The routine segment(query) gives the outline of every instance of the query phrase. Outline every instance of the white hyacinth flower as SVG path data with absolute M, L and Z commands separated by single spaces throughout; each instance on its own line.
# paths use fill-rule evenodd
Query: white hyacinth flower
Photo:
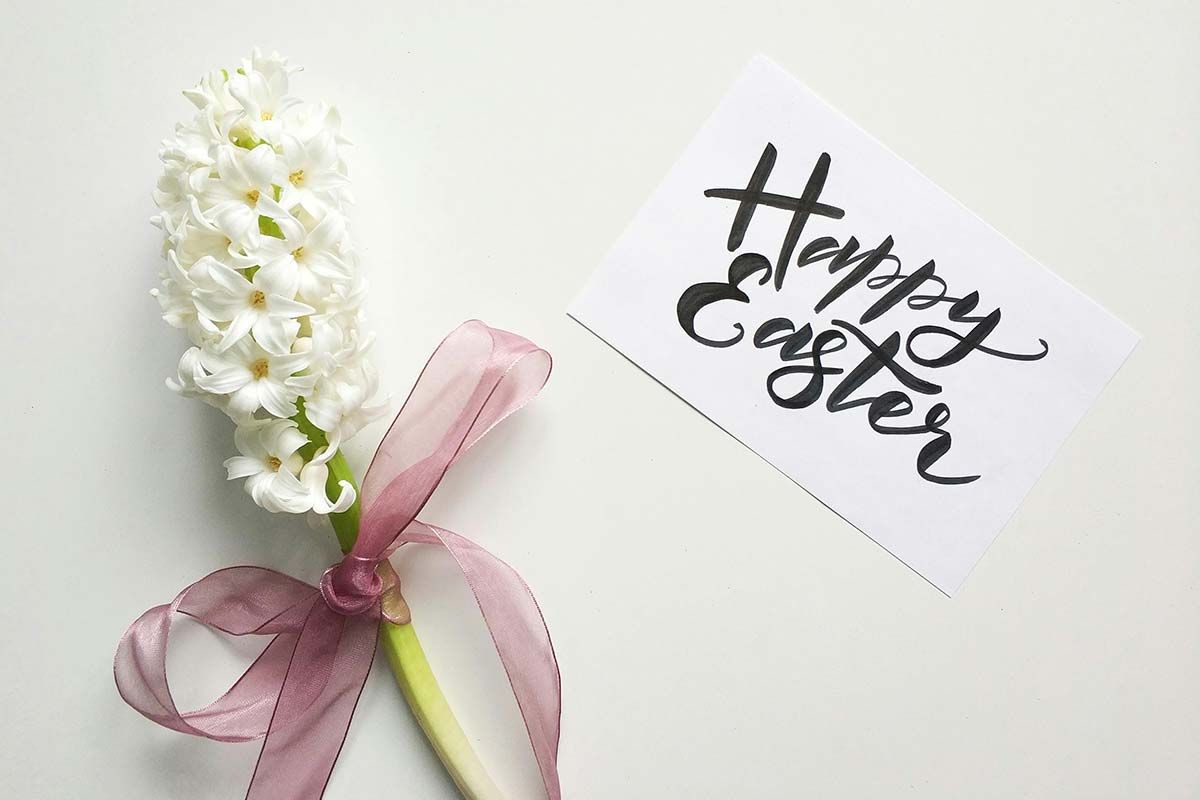
M 182 396 L 198 398 L 226 413 L 236 423 L 234 442 L 240 454 L 225 462 L 230 480 L 244 480 L 246 490 L 258 505 L 272 512 L 332 514 L 347 511 L 356 500 L 351 484 L 331 479 L 341 444 L 387 408 L 374 401 L 378 383 L 365 355 L 370 339 L 359 330 L 364 289 L 346 224 L 345 206 L 349 201 L 340 114 L 332 107 L 304 102 L 291 94 L 290 79 L 298 69 L 276 54 L 264 55 L 258 50 L 235 71 L 213 70 L 184 95 L 197 108 L 194 118 L 178 126 L 159 152 L 164 169 L 153 195 L 160 212 L 152 220 L 164 233 L 165 270 L 154 293 L 166 322 L 185 331 L 191 343 L 166 385 Z
M 193 294 L 198 288 L 197 283 L 190 270 L 185 270 L 180 263 L 175 250 L 167 252 L 168 265 L 160 286 L 151 290 L 151 294 L 159 301 L 164 321 L 174 327 L 186 330 L 192 342 L 201 342 L 218 333 L 217 327 L 200 315 L 193 298 Z
M 311 215 L 320 215 L 328 205 L 336 205 L 339 190 L 348 184 L 348 180 L 341 170 L 336 137 L 327 129 L 321 128 L 307 141 L 289 133 L 283 136 L 281 154 L 287 181 L 283 183 L 280 204 L 287 208 L 301 207 Z
M 251 278 L 208 257 L 205 266 L 215 288 L 193 290 L 196 309 L 211 322 L 228 322 L 215 349 L 222 353 L 235 343 L 242 341 L 249 331 L 255 341 L 271 354 L 282 355 L 290 353 L 299 325 L 296 318 L 315 314 L 315 308 L 294 300 L 298 284 L 297 271 L 277 262 L 268 264 L 254 271 Z
M 201 348 L 200 364 L 209 374 L 195 380 L 197 387 L 214 394 L 228 395 L 231 415 L 238 419 L 250 416 L 261 408 L 276 417 L 289 418 L 297 414 L 296 401 L 304 394 L 312 390 L 317 376 L 297 374 L 307 367 L 311 357 L 304 353 L 273 354 L 264 349 L 249 336 L 245 336 L 223 351 Z
M 306 215 L 310 224 L 306 224 L 274 201 L 264 200 L 262 213 L 271 218 L 279 228 L 278 237 L 261 237 L 259 245 L 252 250 L 255 258 L 268 265 L 283 267 L 297 277 L 299 295 L 306 300 L 319 301 L 331 293 L 335 285 L 351 281 L 352 272 L 348 264 L 343 260 L 339 251 L 345 239 L 345 223 L 341 213 L 327 210 L 319 220 Z
M 216 158 L 217 177 L 208 177 L 199 196 L 204 217 L 210 221 L 234 243 L 257 244 L 259 240 L 260 199 L 269 199 L 272 194 L 276 169 L 276 154 L 269 145 L 261 144 L 248 151 L 228 144 L 218 147 Z
M 271 511 L 302 513 L 313 507 L 310 493 L 299 479 L 299 472 L 304 468 L 304 461 L 297 451 L 308 442 L 292 420 L 263 420 L 244 423 L 235 431 L 235 443 L 241 455 L 227 459 L 224 463 L 230 480 L 246 478 L 246 490 L 258 504 Z

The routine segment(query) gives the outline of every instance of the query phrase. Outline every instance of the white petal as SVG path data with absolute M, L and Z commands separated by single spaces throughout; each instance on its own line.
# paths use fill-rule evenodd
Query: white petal
M 247 386 L 251 382 L 253 377 L 248 368 L 234 365 L 209 375 L 195 377 L 196 385 L 207 391 L 219 394 L 228 394 L 239 390 Z
M 242 415 L 248 415 L 254 413 L 260 406 L 260 396 L 259 385 L 262 381 L 250 381 L 230 395 L 229 406 L 232 412 Z
M 253 457 L 261 461 L 265 459 L 269 454 L 262 446 L 259 435 L 264 422 L 259 420 L 251 420 L 236 426 L 234 436 L 235 445 L 242 455 Z
M 258 216 L 256 211 L 242 202 L 226 203 L 214 209 L 211 213 L 215 225 L 231 240 L 249 249 L 255 247 L 261 240 L 261 235 L 258 228 Z
M 226 145 L 218 148 L 217 159 L 217 169 L 221 179 L 220 187 L 228 187 L 229 191 L 235 192 L 249 187 L 249 182 L 239 162 L 235 149 L 232 145 Z
M 296 476 L 286 470 L 281 470 L 277 473 L 276 484 L 276 489 L 291 494 L 304 493 L 304 486 L 299 481 Z
M 260 213 L 276 221 L 293 218 L 290 212 L 278 203 L 270 196 L 260 196 L 259 209 Z
M 287 390 L 295 396 L 301 396 L 308 395 L 313 389 L 318 378 L 316 375 L 299 375 L 287 378 L 283 383 Z
M 216 321 L 230 321 L 242 310 L 246 307 L 245 299 L 237 299 L 224 292 L 201 289 L 196 289 L 193 294 L 193 298 L 196 310 L 209 319 Z
M 270 367 L 272 373 L 279 376 L 289 376 L 294 374 L 305 368 L 309 363 L 311 359 L 311 355 L 307 353 L 292 353 L 271 358 Z
M 258 320 L 263 319 L 262 315 L 250 309 L 245 309 L 236 315 L 224 333 L 216 348 L 218 352 L 223 352 L 244 338 Z
M 309 305 L 277 295 L 269 295 L 266 301 L 268 313 L 274 316 L 291 318 L 310 315 L 315 313 L 315 309 Z
M 285 462 L 298 450 L 309 442 L 308 437 L 300 431 L 294 422 L 287 420 L 290 424 L 281 431 L 276 442 L 274 455 Z
M 346 481 L 338 482 L 341 489 L 337 500 L 331 504 L 328 498 L 326 485 L 328 474 L 328 468 L 323 464 L 310 463 L 301 472 L 300 479 L 310 496 L 313 510 L 319 514 L 341 513 L 349 509 L 355 498 L 355 493 L 350 483 Z
M 342 437 L 340 429 L 335 426 L 331 430 L 327 431 L 327 445 L 319 449 L 312 459 L 311 464 L 324 464 L 333 457 L 339 449 Z M 306 413 L 308 409 L 308 405 L 306 403 Z
M 337 159 L 337 149 L 332 132 L 326 130 L 320 132 L 305 145 L 306 154 L 313 165 L 324 168 L 330 167 Z
M 270 354 L 281 356 L 288 354 L 299 328 L 299 324 L 292 320 L 276 319 L 263 315 L 256 314 L 253 323 L 253 335 L 258 344 Z
M 289 254 L 288 260 L 274 259 L 258 270 L 255 274 L 253 283 L 255 287 L 268 295 L 277 295 L 287 298 L 295 297 L 298 282 L 294 260 Z
M 243 163 L 246 176 L 254 186 L 265 188 L 270 186 L 275 171 L 276 155 L 274 151 L 269 145 L 261 144 L 256 147 L 247 154 Z
M 281 382 L 269 378 L 258 381 L 258 400 L 264 409 L 273 415 L 282 418 L 289 418 L 297 414 L 297 409 L 295 402 L 296 396 L 287 391 Z
M 257 474 L 263 470 L 264 466 L 263 462 L 257 459 L 244 456 L 236 456 L 228 459 L 223 463 L 227 471 L 227 480 L 233 480 L 247 477 Z
M 316 252 L 305 258 L 306 265 L 313 273 L 330 280 L 344 280 L 350 277 L 351 271 L 348 265 L 341 259 L 330 252 Z
M 209 257 L 205 262 L 208 274 L 217 285 L 233 296 L 246 296 L 252 291 L 253 287 L 250 281 L 237 271 Z
M 319 222 L 317 226 L 308 233 L 305 244 L 306 248 L 311 248 L 318 251 L 328 250 L 339 244 L 344 235 L 345 229 L 344 221 L 339 213 L 331 212 Z

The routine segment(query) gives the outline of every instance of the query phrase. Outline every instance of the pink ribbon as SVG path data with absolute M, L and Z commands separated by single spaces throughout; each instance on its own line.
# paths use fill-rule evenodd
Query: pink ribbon
M 118 690 L 127 703 L 155 723 L 185 733 L 231 743 L 266 737 L 247 794 L 248 800 L 322 797 L 373 661 L 383 609 L 380 599 L 385 587 L 375 568 L 403 543 L 437 544 L 452 554 L 477 600 L 517 700 L 550 800 L 561 798 L 557 768 L 561 697 L 558 667 L 546 625 L 531 592 L 515 570 L 467 538 L 415 519 L 451 464 L 491 428 L 532 399 L 549 378 L 551 356 L 522 337 L 471 320 L 458 328 L 437 347 L 376 453 L 362 484 L 362 516 L 356 545 L 315 587 L 273 570 L 248 566 L 224 568 L 185 588 L 171 603 L 150 608 L 129 627 L 119 645 L 113 666 Z M 170 695 L 165 666 L 171 620 L 176 611 L 236 637 L 249 634 L 273 636 L 264 651 L 224 695 L 202 709 L 180 713 Z

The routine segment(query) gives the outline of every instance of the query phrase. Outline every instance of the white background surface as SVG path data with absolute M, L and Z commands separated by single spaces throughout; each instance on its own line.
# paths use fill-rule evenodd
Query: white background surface
M 298 92 L 338 102 L 355 142 L 356 235 L 373 285 L 369 312 L 380 337 L 376 357 L 388 389 L 402 397 L 434 343 L 470 315 L 519 331 L 552 350 L 558 367 L 545 394 L 460 462 L 424 516 L 476 538 L 519 568 L 536 592 L 556 640 L 565 686 L 561 771 L 567 798 L 1193 798 L 1200 792 L 1200 544 L 1197 540 L 1197 363 L 1200 14 L 1191 2 L 560 4 L 505 6 L 328 3 L 56 4 L 0 3 L 3 187 L 0 191 L 0 413 L 5 427 L 0 502 L 7 514 L 2 580 L 0 782 L 7 796 L 35 798 L 240 798 L 256 747 L 203 742 L 156 728 L 122 705 L 111 683 L 110 656 L 127 622 L 213 568 L 264 563 L 315 580 L 336 548 L 296 518 L 269 517 L 221 477 L 232 430 L 216 411 L 172 397 L 161 385 L 184 345 L 146 294 L 159 267 L 157 233 L 148 224 L 158 141 L 189 108 L 178 92 L 214 65 L 231 65 L 256 42 L 305 64 Z M 566 305 L 754 51 L 766 53 L 1022 247 L 1138 330 L 1145 338 L 959 593 L 951 601 L 565 316 Z M 496 658 L 453 567 L 433 553 L 400 564 L 423 640 L 464 724 L 512 798 L 536 797 L 536 774 Z M 420 737 L 384 668 L 374 671 L 326 797 L 452 798 L 454 790 Z M 183 699 L 197 702 L 227 678 L 238 648 L 188 629 L 173 665 Z M 351 447 L 352 462 L 362 467 L 382 431 L 368 429 Z

